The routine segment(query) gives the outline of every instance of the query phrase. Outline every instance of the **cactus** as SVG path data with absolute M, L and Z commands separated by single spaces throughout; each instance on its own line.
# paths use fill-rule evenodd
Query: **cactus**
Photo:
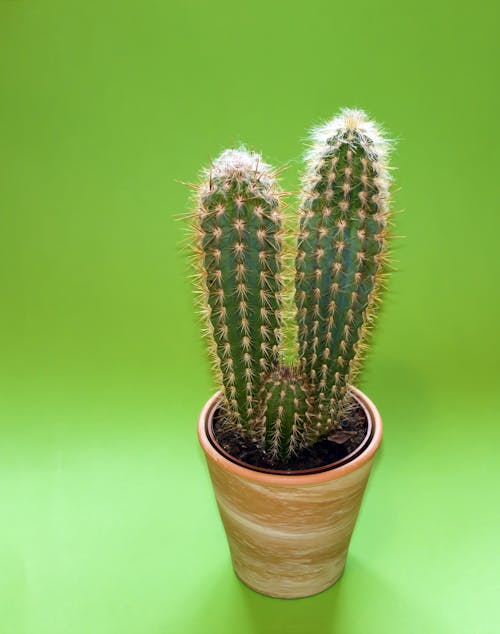
M 349 388 L 357 374 L 380 291 L 387 254 L 387 234 L 389 178 L 386 163 L 387 146 L 378 127 L 360 111 L 347 110 L 314 132 L 301 197 L 295 271 L 287 271 L 284 262 L 282 198 L 274 171 L 256 154 L 243 149 L 225 151 L 204 174 L 198 190 L 195 217 L 197 275 L 210 349 L 222 395 L 225 422 L 255 441 L 275 464 L 285 465 L 288 459 L 335 428 L 349 401 Z M 296 350 L 282 350 L 283 317 L 291 308 L 283 298 L 283 273 L 286 278 L 295 276 L 295 312 L 297 332 Z M 284 363 L 283 358 L 292 358 L 291 366 Z
M 334 426 L 346 401 L 348 385 L 352 383 L 359 368 L 360 357 L 365 343 L 367 328 L 371 321 L 382 279 L 386 253 L 389 179 L 386 164 L 386 144 L 377 128 L 361 111 L 346 110 L 330 122 L 316 130 L 308 157 L 301 204 L 299 236 L 296 263 L 296 295 L 300 364 L 309 381 L 314 395 L 317 414 L 317 436 L 326 433 Z
M 284 366 L 280 368 L 267 377 L 261 389 L 258 423 L 260 427 L 262 445 L 272 460 L 284 463 L 302 447 L 307 445 L 311 415 L 311 404 L 308 397 L 308 389 L 303 383 L 303 377 L 293 368 Z
M 281 296 L 282 222 L 279 206 L 280 195 L 273 172 L 259 155 L 241 150 L 226 150 L 215 162 L 205 175 L 198 193 L 198 247 L 201 258 L 199 275 L 205 304 L 212 356 L 224 395 L 224 405 L 228 421 L 252 434 L 255 430 L 256 402 L 264 374 L 271 372 L 278 364 L 282 306 Z

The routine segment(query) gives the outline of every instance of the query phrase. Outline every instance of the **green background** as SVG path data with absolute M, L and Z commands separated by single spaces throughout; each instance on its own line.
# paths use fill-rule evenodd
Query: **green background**
M 498 360 L 499 340 L 499 166 L 498 11 L 493 2 L 376 2 L 195 0 L 98 2 L 0 1 L 0 417 L 0 634 L 146 634 L 389 633 L 492 634 L 500 631 L 499 490 Z M 287 164 L 283 186 L 296 191 L 306 130 L 345 106 L 365 108 L 399 140 L 394 154 L 397 218 L 395 256 L 398 262 L 361 387 L 377 403 L 385 422 L 385 435 L 352 542 L 345 575 L 336 586 L 314 598 L 287 602 L 256 595 L 235 579 L 195 430 L 198 412 L 212 391 L 188 282 L 182 223 L 174 218 L 188 208 L 189 190 L 175 181 L 194 181 L 199 168 L 227 146 L 247 142 L 275 165 Z

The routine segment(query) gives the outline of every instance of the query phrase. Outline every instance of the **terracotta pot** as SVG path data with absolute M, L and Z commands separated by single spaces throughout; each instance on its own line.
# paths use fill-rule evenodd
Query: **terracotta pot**
M 219 395 L 215 394 L 207 403 L 199 416 L 198 436 L 206 457 L 220 513 L 228 540 L 235 573 L 247 586 L 263 594 L 283 598 L 296 598 L 308 596 L 321 592 L 337 581 L 343 572 L 349 544 L 375 453 L 382 438 L 382 422 L 376 407 L 362 392 L 353 388 L 353 394 L 364 409 L 371 424 L 371 433 L 363 449 L 348 462 L 341 461 L 317 472 L 287 474 L 257 471 L 249 465 L 238 464 L 222 454 L 210 440 L 208 430 L 212 428 L 213 415 L 217 408 Z

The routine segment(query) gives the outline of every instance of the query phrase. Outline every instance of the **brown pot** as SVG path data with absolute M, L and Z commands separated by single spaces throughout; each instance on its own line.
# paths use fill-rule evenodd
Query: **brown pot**
M 337 581 L 343 572 L 349 544 L 375 453 L 382 439 L 382 421 L 373 403 L 359 390 L 352 388 L 352 392 L 365 411 L 369 422 L 369 436 L 363 448 L 347 462 L 341 461 L 315 472 L 285 474 L 260 471 L 226 457 L 209 439 L 214 413 L 217 409 L 219 394 L 215 394 L 206 404 L 199 416 L 198 436 L 206 458 L 220 513 L 225 529 L 236 574 L 249 587 L 265 595 L 283 598 L 299 598 L 319 593 Z

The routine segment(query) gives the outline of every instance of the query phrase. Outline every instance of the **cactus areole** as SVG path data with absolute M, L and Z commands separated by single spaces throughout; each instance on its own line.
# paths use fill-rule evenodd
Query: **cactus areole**
M 338 116 L 312 132 L 295 226 L 296 239 L 293 246 L 286 236 L 283 196 L 275 172 L 259 155 L 243 148 L 225 150 L 205 172 L 196 191 L 196 207 L 193 219 L 197 288 L 209 351 L 221 396 L 218 418 L 220 432 L 261 453 L 268 465 L 285 470 L 293 461 L 331 438 L 333 444 L 349 437 L 348 423 L 357 406 L 350 389 L 358 374 L 385 278 L 387 258 L 390 180 L 387 163 L 388 144 L 379 127 L 358 110 L 343 110 Z M 295 331 L 296 339 L 283 335 Z

